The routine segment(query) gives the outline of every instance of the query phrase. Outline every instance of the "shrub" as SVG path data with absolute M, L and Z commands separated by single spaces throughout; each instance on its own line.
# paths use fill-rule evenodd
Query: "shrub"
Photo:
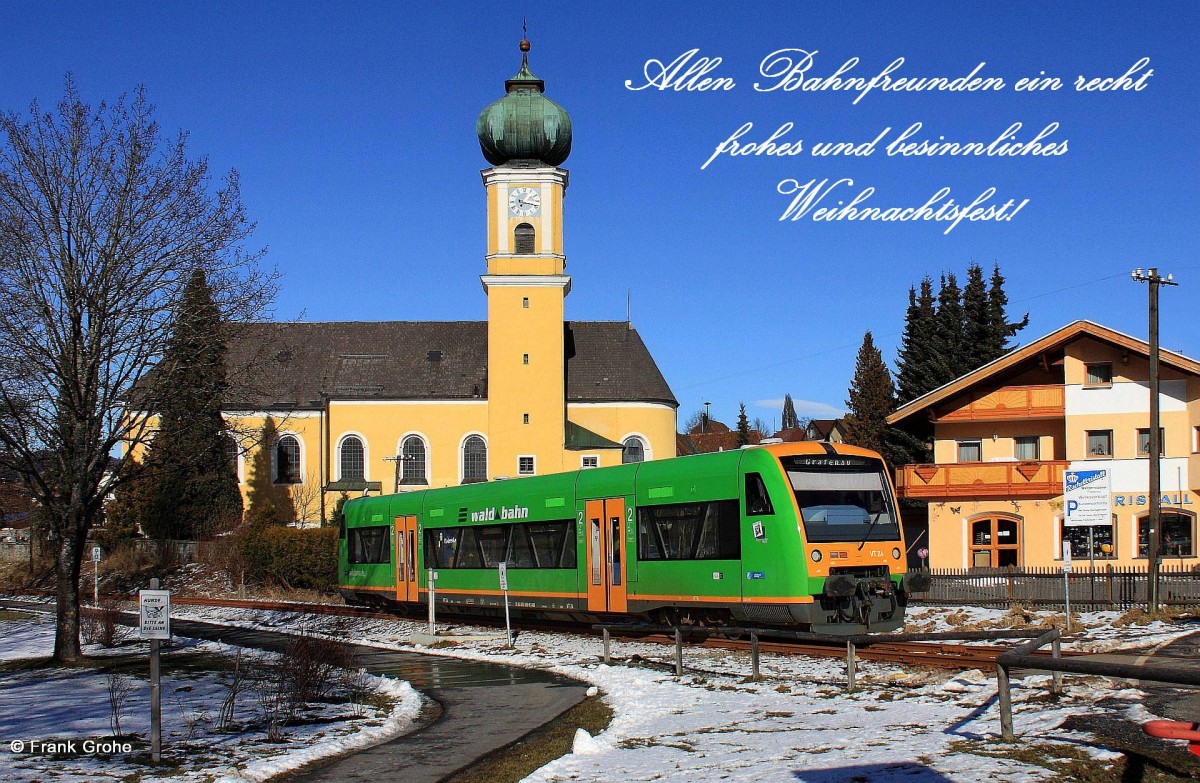
M 336 585 L 338 530 L 334 528 L 301 529 L 270 526 L 257 526 L 248 531 L 243 540 L 242 552 L 249 577 L 258 581 L 276 582 L 288 588 L 304 588 L 327 591 Z

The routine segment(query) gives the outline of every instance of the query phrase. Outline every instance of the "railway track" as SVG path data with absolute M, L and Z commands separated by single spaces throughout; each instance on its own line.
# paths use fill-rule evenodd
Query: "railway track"
M 856 646 L 856 656 L 863 660 L 897 663 L 912 666 L 928 666 L 957 670 L 976 668 L 989 668 L 995 665 L 996 657 L 1010 648 L 1006 646 L 954 644 L 939 642 L 889 642 Z M 397 619 L 398 614 L 345 605 L 246 599 L 220 599 L 180 596 L 171 598 L 175 604 L 184 605 L 251 609 L 392 620 Z M 846 647 L 835 644 L 813 643 L 766 639 L 759 644 L 760 652 L 787 655 L 840 658 L 846 655 Z M 522 621 L 514 626 L 527 630 L 595 635 L 590 625 L 578 623 L 542 623 Z M 706 648 L 750 651 L 751 642 L 746 639 L 733 639 L 710 636 L 700 641 L 690 640 L 689 646 Z M 674 645 L 674 637 L 659 634 L 622 633 L 614 638 Z M 497 621 L 484 617 L 471 617 L 470 622 L 482 625 L 497 625 Z M 1078 653 L 1063 650 L 1063 655 L 1074 655 Z M 408 619 L 424 619 L 414 615 Z M 1038 654 L 1051 655 L 1046 650 Z

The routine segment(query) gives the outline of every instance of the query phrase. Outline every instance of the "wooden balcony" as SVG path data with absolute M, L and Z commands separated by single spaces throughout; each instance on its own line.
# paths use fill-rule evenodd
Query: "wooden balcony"
M 1064 387 L 1060 385 L 1033 385 L 1029 386 L 1011 386 L 993 390 L 978 392 L 956 398 L 944 406 L 935 409 L 933 421 L 938 422 L 965 422 L 1060 418 L 1064 417 Z
M 1050 498 L 1063 493 L 1063 477 L 1069 461 L 1057 461 L 1038 461 L 907 465 L 897 471 L 897 494 L 902 498 L 946 500 L 1032 498 Z

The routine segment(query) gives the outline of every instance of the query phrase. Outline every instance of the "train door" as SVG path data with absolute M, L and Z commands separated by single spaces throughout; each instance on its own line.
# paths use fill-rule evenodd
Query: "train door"
M 417 576 L 418 569 L 416 560 L 417 548 L 416 542 L 417 520 L 415 515 L 395 518 L 395 555 L 394 562 L 396 566 L 396 600 L 414 602 L 418 600 Z
M 610 612 L 627 612 L 625 507 L 624 498 L 587 501 L 585 505 L 586 544 L 589 611 Z

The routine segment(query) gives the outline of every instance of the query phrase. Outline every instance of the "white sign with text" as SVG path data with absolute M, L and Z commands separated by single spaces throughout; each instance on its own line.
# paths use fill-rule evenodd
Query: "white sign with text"
M 1069 526 L 1112 525 L 1111 476 L 1108 469 L 1088 468 L 1084 465 L 1077 466 L 1073 462 L 1064 475 L 1064 525 Z

